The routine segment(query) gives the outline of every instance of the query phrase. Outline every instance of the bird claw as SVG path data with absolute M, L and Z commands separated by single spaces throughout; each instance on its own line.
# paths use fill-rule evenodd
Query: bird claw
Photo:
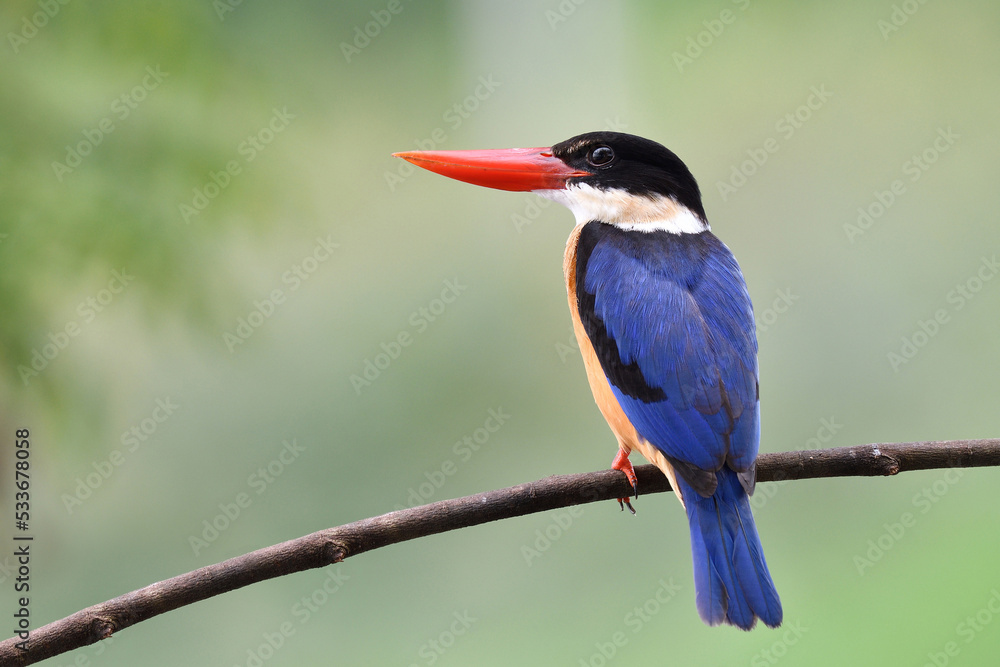
M 634 469 L 628 457 L 628 452 L 621 447 L 613 462 L 612 469 L 623 472 L 631 485 L 636 499 L 638 496 L 637 478 L 635 474 Z M 618 499 L 621 510 L 624 511 L 626 504 L 633 516 L 636 513 L 630 502 L 628 497 Z

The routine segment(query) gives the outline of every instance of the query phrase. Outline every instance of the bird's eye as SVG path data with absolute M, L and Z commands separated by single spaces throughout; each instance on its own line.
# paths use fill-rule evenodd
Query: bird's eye
M 604 166 L 611 162 L 615 157 L 614 152 L 610 147 L 601 145 L 595 148 L 590 152 L 587 159 L 590 164 L 594 166 Z

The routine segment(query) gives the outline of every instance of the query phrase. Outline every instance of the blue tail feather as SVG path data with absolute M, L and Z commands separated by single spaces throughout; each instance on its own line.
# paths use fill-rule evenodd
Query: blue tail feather
M 682 479 L 678 479 L 684 499 L 690 525 L 697 607 L 700 615 L 707 624 L 713 626 L 725 622 L 746 630 L 753 628 L 758 616 L 769 628 L 780 625 L 782 618 L 781 604 L 767 567 L 751 512 L 749 500 L 736 472 L 725 466 L 717 472 L 718 488 L 710 498 L 702 497 Z

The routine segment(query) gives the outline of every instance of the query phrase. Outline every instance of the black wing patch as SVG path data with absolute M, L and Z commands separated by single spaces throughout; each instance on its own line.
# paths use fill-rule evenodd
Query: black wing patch
M 622 361 L 617 343 L 608 333 L 605 324 L 596 313 L 596 295 L 588 292 L 584 284 L 587 264 L 595 246 L 603 236 L 602 232 L 609 230 L 611 226 L 596 222 L 592 222 L 585 225 L 580 234 L 576 257 L 576 284 L 577 306 L 581 321 L 608 378 L 609 382 L 629 396 L 648 403 L 666 400 L 666 393 L 660 388 L 649 385 L 636 361 L 626 364 Z

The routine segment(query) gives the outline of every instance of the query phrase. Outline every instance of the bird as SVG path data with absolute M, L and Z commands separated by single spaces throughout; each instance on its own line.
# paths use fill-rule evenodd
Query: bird
M 628 455 L 635 450 L 665 473 L 689 521 L 697 611 L 707 625 L 729 624 L 750 631 L 759 619 L 772 629 L 782 623 L 782 606 L 763 554 L 748 499 L 755 487 L 760 421 L 756 327 L 747 284 L 732 251 L 711 232 L 696 179 L 678 155 L 656 141 L 620 132 L 587 132 L 548 147 L 489 150 L 418 150 L 392 154 L 419 167 L 464 182 L 502 190 L 534 193 L 568 207 L 577 220 L 566 245 L 563 264 L 572 323 L 594 399 L 619 443 L 611 468 L 624 472 L 637 498 L 639 485 Z

